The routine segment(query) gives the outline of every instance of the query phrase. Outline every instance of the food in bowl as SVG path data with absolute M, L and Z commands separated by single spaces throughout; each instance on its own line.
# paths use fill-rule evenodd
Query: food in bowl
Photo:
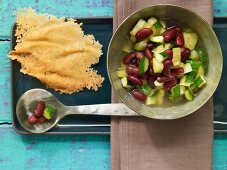
M 208 67 L 208 56 L 204 47 L 198 43 L 199 38 L 195 32 L 189 28 L 185 28 L 177 25 L 169 25 L 167 28 L 168 22 L 151 16 L 146 22 L 144 19 L 139 19 L 137 23 L 131 31 L 130 34 L 130 39 L 133 44 L 133 51 L 127 51 L 129 52 L 122 57 L 122 65 L 117 72 L 117 74 L 121 81 L 122 86 L 130 91 L 132 96 L 136 99 L 145 102 L 146 105 L 158 105 L 163 103 L 165 95 L 171 102 L 178 102 L 184 100 L 191 101 L 195 98 L 199 91 L 207 82 L 205 75 Z
M 57 111 L 55 107 L 50 104 L 48 104 L 47 107 L 44 101 L 38 101 L 36 105 L 34 113 L 28 118 L 28 122 L 31 124 L 39 123 L 42 124 L 46 122 L 51 119 L 52 119 L 52 118 L 56 112 Z

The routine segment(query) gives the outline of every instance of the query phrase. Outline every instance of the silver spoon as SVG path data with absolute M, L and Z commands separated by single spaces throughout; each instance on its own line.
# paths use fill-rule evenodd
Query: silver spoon
M 138 114 L 125 106 L 123 103 L 111 104 L 97 104 L 93 105 L 71 106 L 66 106 L 61 103 L 54 95 L 47 91 L 43 89 L 33 89 L 26 92 L 22 95 L 18 101 L 16 108 L 16 113 L 18 120 L 23 128 L 27 130 L 28 131 L 35 133 L 42 133 L 47 131 L 54 127 L 62 118 L 68 115 L 76 114 L 91 115 L 99 115 L 122 116 L 138 116 Z M 46 104 L 50 104 L 54 106 L 57 110 L 56 114 L 52 117 L 52 119 L 42 124 L 37 123 L 33 124 L 28 123 L 28 119 L 33 113 L 35 109 L 38 100 L 39 102 L 40 100 L 44 101 Z

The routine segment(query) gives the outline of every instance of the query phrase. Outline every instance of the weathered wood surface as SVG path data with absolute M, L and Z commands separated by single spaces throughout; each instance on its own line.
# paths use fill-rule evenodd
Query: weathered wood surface
M 69 136 L 61 135 L 54 136 L 40 135 L 22 136 L 18 134 L 12 129 L 11 125 L 0 125 L 0 169 L 8 170 L 15 169 L 19 170 L 28 169 L 35 169 L 40 170 L 44 169 L 57 170 L 65 169 L 94 170 L 110 169 L 110 153 L 109 136 Z M 32 0 L 28 1 L 24 0 L 0 0 L 0 123 L 5 122 L 11 123 L 10 94 L 9 61 L 7 56 L 10 45 L 10 41 L 1 41 L 9 38 L 12 23 L 14 22 L 13 12 L 18 8 L 31 6 L 39 12 L 45 12 L 59 16 L 72 17 L 76 17 L 80 16 L 84 17 L 95 16 L 112 16 L 113 12 L 113 0 Z M 218 170 L 227 170 L 227 135 L 217 134 L 214 141 L 213 165 L 213 169 Z M 214 16 L 227 16 L 227 0 L 214 0 Z

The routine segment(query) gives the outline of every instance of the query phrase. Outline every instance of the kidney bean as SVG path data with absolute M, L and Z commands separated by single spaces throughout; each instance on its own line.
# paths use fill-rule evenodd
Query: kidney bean
M 184 73 L 184 69 L 181 67 L 177 68 L 171 70 L 173 74 L 178 75 L 182 75 Z
M 169 42 L 176 37 L 177 33 L 178 32 L 174 29 L 170 29 L 168 30 L 163 34 L 164 40 L 164 42 Z
M 182 32 L 177 32 L 177 36 L 175 42 L 175 44 L 179 46 L 180 47 L 184 46 L 184 40 Z
M 164 83 L 164 89 L 167 91 L 171 90 L 171 88 L 175 86 L 177 83 L 177 79 L 175 78 L 174 80 L 170 81 Z
M 150 73 L 147 72 L 145 73 L 143 73 L 140 77 L 142 80 L 146 80 L 148 78 L 148 74 Z
M 154 87 L 155 76 L 149 76 L 147 79 L 147 83 L 150 87 Z
M 171 72 L 170 69 L 170 68 L 172 65 L 172 61 L 170 60 L 165 60 L 163 63 L 164 67 L 162 73 L 164 74 L 162 75 L 169 76 Z
M 129 64 L 135 56 L 135 53 L 134 52 L 130 52 L 124 56 L 123 61 L 124 64 Z
M 151 61 L 153 57 L 153 55 L 150 49 L 151 48 L 146 48 L 144 52 L 146 57 L 147 57 L 149 61 Z
M 150 75 L 154 76 L 155 74 L 152 68 L 150 66 L 149 71 L 149 75 Z
M 155 79 L 160 83 L 165 83 L 165 82 L 174 80 L 176 77 L 172 72 L 168 77 L 166 76 L 159 76 Z
M 184 62 L 188 59 L 191 53 L 190 49 L 183 47 L 181 47 L 181 61 Z
M 137 58 L 133 58 L 130 63 L 133 65 L 135 65 L 137 62 Z
M 151 48 L 155 47 L 155 44 L 154 44 L 150 42 L 148 43 L 147 44 L 146 48 L 148 48 L 153 49 Z
M 128 75 L 132 75 L 139 76 L 140 74 L 139 73 L 139 69 L 136 67 L 131 66 L 127 66 L 126 69 L 126 73 L 127 71 Z
M 131 94 L 132 94 L 132 96 L 136 99 L 141 101 L 145 101 L 146 100 L 146 96 L 139 91 L 140 90 L 134 89 Z
M 38 122 L 42 124 L 48 120 L 43 116 L 42 115 L 39 119 L 38 117 Z
M 179 27 L 174 28 L 176 29 L 177 33 L 182 32 L 181 28 Z
M 143 52 L 135 51 L 134 54 L 135 52 L 135 57 L 139 60 L 141 60 L 144 56 Z
M 143 83 L 138 77 L 133 75 L 129 75 L 128 77 L 129 81 L 130 81 L 136 85 L 142 86 L 143 84 Z
M 144 28 L 140 30 L 136 33 L 136 35 L 135 36 L 137 40 L 137 41 L 141 41 L 141 40 L 145 39 L 150 36 L 153 32 L 150 28 Z
M 173 53 L 171 49 L 167 49 L 164 51 L 168 56 L 167 60 L 168 58 L 168 60 L 172 60 L 173 56 Z
M 43 114 L 45 107 L 45 102 L 43 101 L 38 101 L 38 102 L 35 109 L 34 115 L 37 117 L 41 117 Z
M 38 120 L 34 114 L 28 118 L 28 122 L 31 124 L 37 123 L 38 121 Z

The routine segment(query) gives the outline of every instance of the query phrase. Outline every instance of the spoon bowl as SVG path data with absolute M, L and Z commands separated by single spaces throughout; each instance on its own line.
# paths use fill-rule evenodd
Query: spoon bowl
M 28 131 L 32 132 L 33 133 L 43 133 L 49 130 L 55 126 L 62 118 L 68 115 L 75 114 L 98 115 L 121 116 L 138 116 L 138 114 L 128 108 L 123 104 L 122 103 L 114 104 L 99 104 L 93 105 L 71 106 L 66 106 L 59 101 L 54 95 L 47 91 L 43 89 L 33 89 L 26 92 L 22 95 L 18 101 L 16 108 L 16 112 L 17 118 L 22 127 Z M 56 108 L 57 112 L 55 114 L 51 119 L 46 122 L 42 124 L 39 123 L 31 124 L 28 122 L 28 118 L 32 115 L 35 109 L 36 105 L 38 101 L 43 101 L 47 104 L 51 104 L 52 105 Z

